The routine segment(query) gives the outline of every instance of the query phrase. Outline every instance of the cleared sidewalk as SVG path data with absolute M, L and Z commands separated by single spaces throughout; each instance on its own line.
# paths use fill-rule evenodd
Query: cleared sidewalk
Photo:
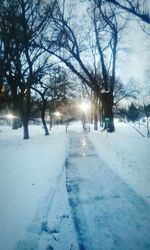
M 79 245 L 79 249 L 96 250 L 145 250 L 150 249 L 150 206 L 136 193 L 118 176 L 103 162 L 99 159 L 93 146 L 88 139 L 85 134 L 81 133 L 70 132 L 70 143 L 66 171 L 66 184 L 75 227 Z

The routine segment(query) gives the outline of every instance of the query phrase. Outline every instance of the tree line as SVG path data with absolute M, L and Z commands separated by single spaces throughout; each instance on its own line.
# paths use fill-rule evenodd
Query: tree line
M 42 105 L 41 116 L 45 130 L 45 134 L 48 134 L 44 118 L 48 98 L 52 95 L 52 87 L 57 69 L 61 79 L 61 83 L 71 87 L 64 70 L 61 73 L 61 67 L 55 67 L 55 65 L 63 65 L 79 78 L 85 88 L 91 89 L 95 107 L 94 115 L 95 125 L 97 120 L 97 106 L 100 105 L 104 124 L 104 130 L 106 126 L 105 120 L 109 121 L 107 125 L 108 132 L 112 132 L 115 130 L 114 119 L 114 110 L 117 81 L 116 72 L 118 51 L 122 36 L 127 24 L 130 20 L 129 14 L 138 19 L 143 30 L 147 33 L 147 26 L 150 22 L 150 16 L 146 7 L 146 1 L 139 0 L 134 1 L 124 0 L 120 1 L 108 0 L 79 1 L 59 0 L 43 1 L 45 0 L 0 0 L 0 93 L 7 84 L 11 95 L 11 99 L 14 115 L 21 117 L 24 133 L 23 138 L 28 140 L 29 136 L 28 124 L 31 116 L 32 98 L 33 90 L 39 95 L 42 101 Z M 63 85 L 63 89 L 59 87 L 58 96 L 64 98 L 66 95 L 66 90 Z

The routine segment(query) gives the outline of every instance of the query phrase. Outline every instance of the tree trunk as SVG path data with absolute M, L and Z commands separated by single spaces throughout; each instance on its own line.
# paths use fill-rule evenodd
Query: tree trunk
M 85 112 L 83 112 L 82 115 L 82 124 L 83 130 L 85 130 L 86 118 Z
M 52 128 L 53 119 L 53 116 L 51 112 L 50 114 L 49 112 L 50 119 L 49 123 L 50 121 L 49 127 L 50 132 Z
M 28 119 L 23 119 L 22 124 L 23 122 L 23 139 L 29 139 L 29 134 L 28 123 Z
M 115 130 L 114 121 L 113 106 L 113 95 L 110 93 L 105 93 L 103 94 L 103 98 L 102 102 L 103 101 L 104 117 L 104 125 L 105 123 L 104 129 L 107 129 L 108 132 L 114 132 Z
M 49 133 L 45 119 L 41 114 L 41 116 L 42 122 L 45 133 L 45 135 L 49 135 Z
M 12 99 L 13 111 L 12 109 L 13 113 L 13 116 L 14 114 L 15 118 L 13 118 L 12 123 L 12 129 L 14 130 L 19 128 L 20 126 L 21 128 L 21 122 L 19 118 L 18 119 L 19 111 L 19 101 L 17 93 L 17 88 L 15 83 L 15 81 L 13 86 L 11 86 Z
M 149 116 L 147 116 L 147 137 L 150 137 L 150 133 L 149 124 Z
M 97 110 L 97 105 L 98 99 L 96 93 L 94 93 L 93 107 L 94 111 L 94 130 L 98 130 L 98 123 Z
M 94 110 L 94 130 L 98 130 L 98 121 L 97 112 L 98 111 Z
M 92 104 L 90 115 L 90 123 L 93 124 L 93 106 Z
M 150 131 L 148 127 L 147 130 L 147 137 L 150 137 Z
M 103 127 L 103 110 L 102 105 L 99 101 L 99 111 L 98 109 L 99 113 L 99 117 L 100 127 Z
M 49 135 L 49 133 L 45 119 L 46 103 L 46 101 L 43 101 L 43 105 L 41 115 L 41 119 L 43 124 L 44 132 L 45 130 L 45 135 Z
M 20 109 L 21 119 L 23 127 L 23 139 L 29 139 L 29 130 L 28 126 L 30 117 L 30 87 L 28 86 L 27 90 L 26 88 L 26 93 L 24 93 L 24 90 L 21 94 L 20 103 L 20 107 L 19 107 Z

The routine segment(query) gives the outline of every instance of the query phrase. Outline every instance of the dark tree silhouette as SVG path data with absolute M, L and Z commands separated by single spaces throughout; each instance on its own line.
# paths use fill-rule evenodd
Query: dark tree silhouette
M 130 121 L 134 122 L 138 120 L 139 116 L 139 114 L 140 110 L 136 107 L 134 103 L 131 103 L 131 104 L 128 109 L 127 112 L 127 120 Z
M 0 7 L 0 37 L 2 44 L 2 50 L 1 55 L 3 55 L 3 63 L 2 68 L 3 72 L 3 76 L 9 85 L 11 90 L 11 93 L 13 101 L 13 109 L 17 116 L 21 116 L 24 132 L 23 139 L 28 139 L 29 137 L 28 125 L 30 117 L 31 91 L 31 86 L 36 83 L 37 77 L 41 68 L 41 61 L 45 60 L 43 54 L 43 50 L 36 47 L 35 44 L 42 43 L 43 35 L 47 27 L 47 23 L 50 13 L 48 14 L 45 10 L 45 6 L 43 1 L 39 0 L 31 1 L 33 0 L 13 0 L 15 1 L 4 0 Z

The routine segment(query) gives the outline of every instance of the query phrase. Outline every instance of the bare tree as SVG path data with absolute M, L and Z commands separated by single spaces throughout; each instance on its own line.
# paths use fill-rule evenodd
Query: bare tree
M 13 100 L 14 111 L 17 111 L 21 117 L 22 122 L 24 131 L 23 139 L 28 139 L 29 137 L 28 125 L 30 117 L 31 86 L 36 83 L 37 77 L 41 68 L 41 61 L 43 61 L 43 55 L 44 51 L 36 47 L 34 44 L 41 43 L 43 38 L 43 34 L 47 27 L 48 14 L 45 11 L 44 5 L 43 1 L 39 0 L 31 1 L 33 0 L 18 0 L 10 1 L 6 0 L 1 4 L 0 13 L 1 11 L 0 26 L 1 40 L 3 44 L 3 49 L 4 61 L 3 68 L 4 76 L 10 87 Z
M 136 99 L 139 92 L 137 89 L 136 85 L 135 87 L 133 80 L 132 82 L 132 78 L 125 86 L 120 80 L 121 79 L 116 79 L 116 82 L 114 90 L 114 104 L 115 106 L 123 100 L 126 99 L 133 98 L 131 99 Z
M 93 13 L 92 18 L 94 29 L 96 41 L 97 50 L 99 55 L 101 69 L 102 79 L 102 83 L 101 98 L 104 120 L 107 120 L 107 124 L 105 122 L 105 129 L 107 125 L 108 132 L 113 132 L 114 130 L 113 114 L 114 96 L 114 89 L 116 82 L 116 72 L 117 48 L 121 32 L 124 28 L 127 22 L 122 22 L 119 12 L 109 4 L 98 0 L 95 0 L 92 5 L 92 9 Z
M 48 90 L 48 88 L 41 83 L 39 84 L 41 85 L 39 89 L 39 86 L 33 87 L 31 88 L 34 90 L 38 93 L 42 100 L 41 116 L 41 118 L 43 126 L 45 133 L 45 135 L 49 135 L 49 133 L 45 119 L 45 114 L 47 106 L 47 100 L 46 93 Z
M 139 0 L 120 0 L 122 1 L 114 0 L 106 0 L 106 1 L 115 5 L 116 6 L 137 17 L 144 22 L 148 24 L 150 24 L 150 13 L 146 5 L 147 4 L 148 6 L 148 1 L 146 0 L 147 1 Z
M 85 59 L 86 54 L 89 49 L 87 42 L 83 42 L 82 35 L 80 36 L 76 31 L 71 17 L 72 13 L 68 17 L 66 14 L 64 4 L 61 5 L 61 1 L 55 1 L 55 8 L 52 14 L 52 18 L 53 26 L 55 32 L 52 39 L 47 38 L 45 43 L 45 47 L 46 51 L 50 53 L 56 57 L 64 63 L 69 68 L 81 79 L 82 83 L 86 85 L 92 89 L 97 96 L 99 96 L 103 104 L 104 116 L 109 117 L 110 121 L 108 127 L 110 132 L 114 131 L 113 116 L 113 93 L 115 81 L 116 61 L 117 48 L 118 38 L 119 33 L 123 27 L 119 27 L 119 23 L 116 17 L 117 13 L 115 12 L 115 8 L 107 5 L 102 6 L 98 1 L 94 1 L 94 4 L 92 4 L 92 8 L 93 12 L 91 14 L 93 22 L 92 25 L 92 29 L 94 30 L 96 38 L 95 41 L 95 45 L 96 49 L 99 54 L 99 65 L 101 65 L 101 76 L 102 81 L 98 80 L 97 74 L 92 72 L 96 72 L 95 69 L 91 69 L 89 65 Z M 108 60 L 108 55 L 109 54 L 105 53 L 107 48 L 109 51 L 110 57 Z M 110 66 L 111 64 L 111 74 L 110 71 Z M 104 40 L 100 37 L 103 36 Z M 57 46 L 56 51 L 54 48 Z M 59 46 L 59 50 L 57 49 Z
M 72 100 L 76 95 L 75 92 L 76 87 L 77 89 L 77 83 L 75 86 L 75 84 L 72 80 L 69 73 L 63 67 L 59 66 L 54 66 L 51 70 L 49 74 L 49 77 L 47 82 L 48 92 L 47 92 L 49 108 L 50 120 L 50 130 L 52 127 L 52 123 L 55 111 L 56 112 L 62 106 L 67 105 L 68 101 Z

